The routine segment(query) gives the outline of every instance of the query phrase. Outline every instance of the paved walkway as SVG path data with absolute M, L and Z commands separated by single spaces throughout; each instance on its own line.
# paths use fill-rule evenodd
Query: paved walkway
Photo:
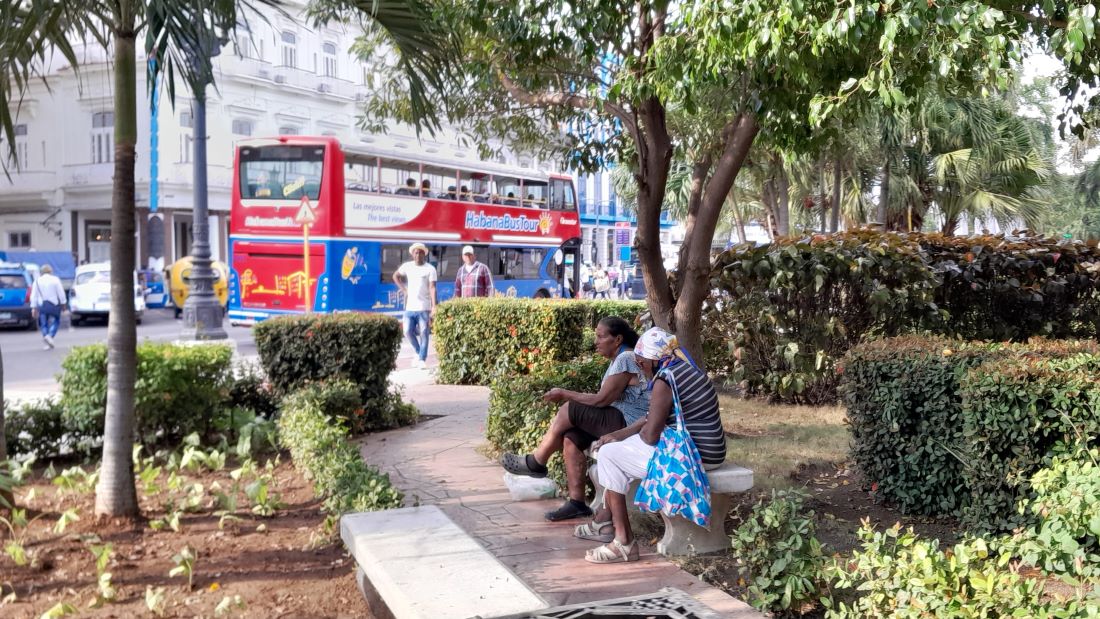
M 484 428 L 490 391 L 484 387 L 435 385 L 431 373 L 419 370 L 399 370 L 392 375 L 394 382 L 404 387 L 406 399 L 415 403 L 424 415 L 437 416 L 415 426 L 368 436 L 361 442 L 361 452 L 367 462 L 390 474 L 392 482 L 407 494 L 407 504 L 435 504 L 553 606 L 652 593 L 665 586 L 683 590 L 725 617 L 741 619 L 764 617 L 744 603 L 686 573 L 656 553 L 652 546 L 643 546 L 641 561 L 629 564 L 595 565 L 583 561 L 584 551 L 596 544 L 572 537 L 572 527 L 580 521 L 549 523 L 543 519 L 543 513 L 558 506 L 560 500 L 513 502 L 503 482 L 503 470 L 475 450 L 485 443 Z

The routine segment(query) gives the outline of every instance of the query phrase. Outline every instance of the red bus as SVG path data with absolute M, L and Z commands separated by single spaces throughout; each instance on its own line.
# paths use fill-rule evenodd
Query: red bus
M 283 136 L 239 142 L 235 156 L 229 244 L 229 318 L 233 324 L 250 324 L 274 315 L 304 311 L 307 297 L 314 312 L 357 310 L 398 313 L 404 308 L 391 274 L 409 257 L 408 248 L 412 242 L 423 242 L 430 248 L 429 260 L 439 271 L 438 300 L 451 298 L 463 245 L 473 245 L 478 259 L 490 267 L 497 291 L 506 295 L 537 297 L 570 296 L 575 289 L 581 232 L 572 178 L 488 162 L 477 162 L 356 145 L 345 145 L 330 137 Z M 305 273 L 303 226 L 295 218 L 306 202 L 315 218 L 308 226 L 310 273 Z

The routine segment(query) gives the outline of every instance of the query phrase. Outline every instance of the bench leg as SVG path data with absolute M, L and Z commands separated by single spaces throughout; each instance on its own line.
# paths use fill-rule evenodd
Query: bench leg
M 658 552 L 666 556 L 680 556 L 709 553 L 727 549 L 731 546 L 731 542 L 725 531 L 725 518 L 729 511 L 732 500 L 731 494 L 713 494 L 711 498 L 712 515 L 710 531 L 698 526 L 681 517 L 670 518 L 664 514 L 661 514 L 665 526 L 664 535 L 657 547 Z

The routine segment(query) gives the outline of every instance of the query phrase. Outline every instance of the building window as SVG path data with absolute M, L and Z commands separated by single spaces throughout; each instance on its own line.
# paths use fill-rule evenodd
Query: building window
M 9 165 L 18 171 L 26 169 L 28 164 L 29 150 L 27 142 L 27 124 L 16 124 L 13 128 L 15 143 L 15 156 L 16 160 L 12 161 L 12 155 L 9 151 L 7 145 L 0 139 L 0 149 L 3 150 L 2 155 L 9 163 Z
M 185 111 L 180 113 L 180 128 L 193 128 L 194 124 L 193 114 L 189 111 Z
M 114 121 L 114 112 L 97 112 L 92 115 L 91 150 L 91 161 L 95 164 L 109 163 L 113 161 L 114 139 L 113 131 Z
M 279 135 L 300 135 L 300 128 L 292 126 L 281 126 L 279 129 Z
M 182 163 L 188 163 L 192 162 L 192 157 L 194 149 L 194 144 L 193 135 L 189 132 L 181 132 L 180 147 L 180 154 L 179 161 Z
M 232 122 L 232 133 L 238 135 L 251 136 L 253 132 L 253 123 L 251 120 L 239 119 L 234 119 Z
M 31 248 L 31 231 L 12 231 L 8 233 L 8 249 L 27 249 Z
M 291 32 L 281 32 L 282 50 L 282 65 L 287 67 L 296 68 L 297 64 L 296 35 Z
M 322 52 L 324 56 L 323 75 L 327 77 L 336 77 L 337 73 L 336 48 L 335 43 L 327 42 L 323 44 Z

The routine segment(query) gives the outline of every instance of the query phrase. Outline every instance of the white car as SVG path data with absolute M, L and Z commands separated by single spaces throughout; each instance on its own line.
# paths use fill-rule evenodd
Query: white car
M 72 324 L 79 325 L 87 318 L 96 317 L 108 318 L 110 309 L 110 273 L 111 267 L 109 262 L 80 265 L 76 268 L 74 281 L 69 294 L 69 302 Z M 136 323 L 141 324 L 145 309 L 144 290 L 138 283 L 136 271 L 134 273 L 134 296 Z

